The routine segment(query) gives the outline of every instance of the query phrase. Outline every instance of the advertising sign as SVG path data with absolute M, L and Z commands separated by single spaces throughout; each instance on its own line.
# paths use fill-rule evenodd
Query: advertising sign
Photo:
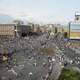
M 71 23 L 70 26 L 70 39 L 80 39 L 80 23 Z

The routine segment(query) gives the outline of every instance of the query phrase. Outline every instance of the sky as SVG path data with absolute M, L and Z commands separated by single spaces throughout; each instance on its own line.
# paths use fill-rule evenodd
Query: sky
M 16 18 L 19 18 L 32 21 L 35 22 L 51 23 L 55 23 L 58 22 L 56 23 L 64 22 L 62 23 L 68 22 L 74 19 L 74 16 L 75 12 L 79 11 L 80 13 L 80 0 L 0 0 L 0 14 L 5 14 L 10 15 Z

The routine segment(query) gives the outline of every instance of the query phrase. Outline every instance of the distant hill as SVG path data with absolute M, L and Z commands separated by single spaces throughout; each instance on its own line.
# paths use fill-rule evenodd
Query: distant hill
M 15 19 L 13 17 L 5 14 L 0 14 L 0 23 L 10 23 Z

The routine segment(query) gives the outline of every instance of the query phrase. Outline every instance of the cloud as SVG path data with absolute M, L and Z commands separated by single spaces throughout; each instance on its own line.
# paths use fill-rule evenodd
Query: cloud
M 70 0 L 64 1 L 66 0 L 59 0 L 61 1 L 57 0 L 1 0 L 0 3 L 0 13 L 4 13 L 12 16 L 16 18 L 23 18 L 27 20 L 31 20 L 31 19 L 35 21 L 51 22 L 55 22 L 58 21 L 56 22 L 62 21 L 64 22 L 70 20 L 74 17 L 74 12 L 77 8 L 77 11 L 80 6 L 79 4 L 80 0 L 76 0 L 72 1 L 74 0 Z

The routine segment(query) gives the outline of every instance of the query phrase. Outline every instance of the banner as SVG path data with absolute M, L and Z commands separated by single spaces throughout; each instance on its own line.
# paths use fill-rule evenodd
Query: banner
M 70 39 L 80 39 L 80 23 L 71 23 L 70 26 Z

